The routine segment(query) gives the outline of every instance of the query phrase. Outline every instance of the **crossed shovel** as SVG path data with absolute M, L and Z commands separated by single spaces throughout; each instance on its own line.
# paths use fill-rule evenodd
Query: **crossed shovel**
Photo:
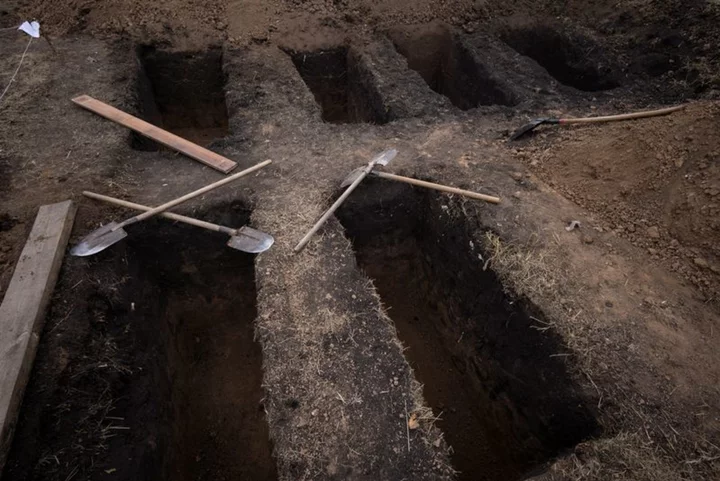
M 359 168 L 350 173 L 342 183 L 340 187 L 348 187 L 336 201 L 323 215 L 312 228 L 297 245 L 293 250 L 297 253 L 303 250 L 311 238 L 359 185 L 365 177 L 369 175 L 445 192 L 457 194 L 476 199 L 496 204 L 500 202 L 500 198 L 496 197 L 425 181 L 396 175 L 383 172 L 374 171 L 375 165 L 387 166 L 396 156 L 398 152 L 394 148 L 384 152 L 372 160 L 364 167 Z
M 214 231 L 230 235 L 227 245 L 234 249 L 250 253 L 258 253 L 263 252 L 270 248 L 274 242 L 273 236 L 246 226 L 239 229 L 235 229 L 168 212 L 169 209 L 236 180 L 270 164 L 272 160 L 267 160 L 250 168 L 154 208 L 149 207 L 90 192 L 83 192 L 87 197 L 145 212 L 120 222 L 111 222 L 87 235 L 70 251 L 73 256 L 89 256 L 102 251 L 128 236 L 125 227 L 158 215 L 177 221 Z

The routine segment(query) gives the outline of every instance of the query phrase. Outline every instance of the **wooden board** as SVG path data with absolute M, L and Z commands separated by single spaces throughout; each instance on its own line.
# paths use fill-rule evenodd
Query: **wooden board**
M 44 316 L 56 283 L 74 220 L 76 208 L 70 200 L 61 203 L 46 205 L 40 208 L 31 232 L 20 257 L 0 308 L 0 473 L 4 465 L 10 446 L 25 387 L 28 381 L 44 321 Z
M 226 173 L 231 171 L 238 165 L 233 161 L 220 155 L 149 123 L 86 95 L 82 95 L 71 100 L 76 104 L 103 117 L 115 122 L 168 147 L 178 151 L 189 157 L 220 171 Z

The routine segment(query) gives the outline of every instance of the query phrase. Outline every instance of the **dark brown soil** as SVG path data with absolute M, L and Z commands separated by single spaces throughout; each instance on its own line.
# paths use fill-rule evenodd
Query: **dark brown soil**
M 448 98 L 454 106 L 462 110 L 467 110 L 483 105 L 514 105 L 519 101 L 510 93 L 505 91 L 489 74 L 485 68 L 474 61 L 466 45 L 447 26 L 437 24 L 395 28 L 390 32 L 390 36 L 397 50 L 407 59 L 408 67 L 418 72 L 432 90 Z
M 129 239 L 93 259 L 66 258 L 47 319 L 3 480 L 170 479 L 392 480 L 521 479 L 537 472 L 552 480 L 640 480 L 717 479 L 720 472 L 720 367 L 716 345 L 720 275 L 717 154 L 720 10 L 714 2 L 516 1 L 224 0 L 167 2 L 43 0 L 1 3 L 0 79 L 10 80 L 28 40 L 12 28 L 25 18 L 39 18 L 49 41 L 33 41 L 15 82 L 0 103 L 0 292 L 5 290 L 39 205 L 72 198 L 80 205 L 72 242 L 106 222 L 130 214 L 82 198 L 87 189 L 155 206 L 220 178 L 219 174 L 72 105 L 72 97 L 86 93 L 213 149 L 247 167 L 269 158 L 272 166 L 179 209 L 184 213 L 237 228 L 246 223 L 275 235 L 276 245 L 256 258 L 226 248 L 222 236 L 160 220 L 131 227 Z M 501 196 L 499 206 L 423 192 L 371 178 L 298 256 L 291 249 L 333 200 L 345 175 L 388 147 L 400 153 L 386 170 Z M 533 117 L 615 114 L 690 101 L 694 104 L 670 117 L 574 128 L 544 126 L 520 143 L 507 143 L 508 133 Z M 580 220 L 581 229 L 565 230 L 571 220 Z
M 561 340 L 549 338 L 538 331 L 543 321 L 533 316 L 522 300 L 509 298 L 493 272 L 475 261 L 483 250 L 467 249 L 473 238 L 466 224 L 449 216 L 447 200 L 385 181 L 369 182 L 340 210 L 339 217 L 353 242 L 358 264 L 373 281 L 403 344 L 407 347 L 405 354 L 423 388 L 423 393 L 453 451 L 451 458 L 461 480 L 522 480 L 531 472 L 579 442 L 600 433 L 588 400 L 584 398 L 567 374 Z
M 205 479 L 277 479 L 262 401 L 261 351 L 254 339 L 252 321 L 256 315 L 256 297 L 252 256 L 226 248 L 221 237 L 199 241 L 192 229 L 152 222 L 146 226 L 133 229 L 127 243 L 89 260 L 74 260 L 85 267 L 83 277 L 71 286 L 64 281 L 57 295 L 76 299 L 62 319 L 52 318 L 46 330 L 53 335 L 41 351 L 56 345 L 65 356 L 60 360 L 50 360 L 41 354 L 39 364 L 62 362 L 55 395 L 64 401 L 45 410 L 49 386 L 32 383 L 26 397 L 24 426 L 15 444 L 26 447 L 14 453 L 5 473 L 8 479 L 72 479 L 165 479 L 179 481 Z M 23 438 L 31 432 L 40 439 L 32 444 Z
M 224 89 L 225 80 L 222 70 L 222 49 L 212 48 L 202 52 L 175 52 L 159 51 L 153 47 L 144 46 L 137 49 L 138 75 L 138 97 L 141 103 L 139 107 L 143 119 L 198 144 L 206 146 L 214 140 L 225 137 L 228 133 L 228 120 Z M 157 150 L 160 146 L 145 137 L 132 133 L 132 147 L 140 150 Z

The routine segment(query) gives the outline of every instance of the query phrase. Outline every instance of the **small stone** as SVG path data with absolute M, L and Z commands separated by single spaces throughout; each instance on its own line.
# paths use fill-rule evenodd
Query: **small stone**
M 648 253 L 651 255 L 656 255 L 658 252 L 658 250 L 653 248 L 648 248 Z
M 612 302 L 608 300 L 609 301 L 605 301 L 605 306 L 609 308 L 612 308 L 613 307 L 613 303 Z
M 521 181 L 523 178 L 523 174 L 520 172 L 514 172 L 510 174 L 512 178 L 517 181 Z
M 582 238 L 582 242 L 586 244 L 591 244 L 594 242 L 594 238 L 591 236 L 587 235 L 583 235 Z
M 636 231 L 635 225 L 634 224 L 630 224 L 627 228 L 628 232 L 633 233 Z
M 513 193 L 513 197 L 519 199 L 520 199 L 521 196 L 521 192 L 519 191 L 517 191 Z
M 647 234 L 650 238 L 654 239 L 658 239 L 660 238 L 660 234 L 659 230 L 657 226 L 652 226 L 647 229 Z
M 698 267 L 705 268 L 709 268 L 709 263 L 704 259 L 699 257 L 695 257 L 693 261 Z

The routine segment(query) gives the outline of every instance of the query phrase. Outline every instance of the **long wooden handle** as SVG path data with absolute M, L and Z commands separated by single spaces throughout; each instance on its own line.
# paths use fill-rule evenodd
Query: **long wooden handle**
M 406 183 L 436 190 L 444 192 L 462 195 L 471 198 L 484 201 L 495 204 L 500 203 L 500 198 L 452 187 L 411 178 L 383 172 L 374 171 L 372 175 L 379 177 Z
M 295 254 L 302 251 L 312 237 L 328 219 L 333 214 L 369 173 L 374 165 L 371 164 L 366 167 L 355 180 L 335 202 L 316 223 L 306 235 L 301 240 L 294 249 Z
M 243 171 L 206 186 L 202 188 L 161 205 L 139 215 L 125 221 L 118 225 L 116 229 L 144 220 L 201 195 L 225 185 L 262 168 L 271 163 L 271 160 L 267 160 Z
M 616 121 L 650 117 L 666 115 L 673 112 L 684 109 L 687 105 L 680 105 L 672 107 L 655 110 L 640 112 L 625 114 L 607 116 L 584 118 L 565 118 L 558 120 L 562 124 L 585 123 L 594 123 Z
M 160 216 L 173 220 L 217 232 L 225 233 L 231 235 L 235 235 L 238 230 L 227 227 L 196 219 L 189 217 L 169 212 L 161 212 Z M 153 208 L 147 206 L 88 191 L 84 191 L 83 195 L 90 198 L 108 203 L 141 211 L 149 211 Z

